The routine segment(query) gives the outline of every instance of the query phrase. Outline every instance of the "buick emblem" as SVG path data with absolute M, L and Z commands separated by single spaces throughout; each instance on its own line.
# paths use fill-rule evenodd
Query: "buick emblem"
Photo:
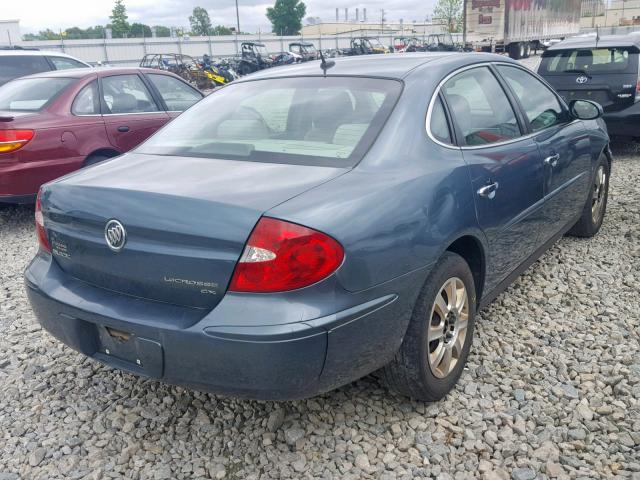
M 576 78 L 576 82 L 579 84 L 583 84 L 588 82 L 588 77 L 584 75 L 582 75 Z
M 112 251 L 117 252 L 122 250 L 126 242 L 126 231 L 123 225 L 119 221 L 115 220 L 111 220 L 106 223 L 104 234 L 107 245 Z

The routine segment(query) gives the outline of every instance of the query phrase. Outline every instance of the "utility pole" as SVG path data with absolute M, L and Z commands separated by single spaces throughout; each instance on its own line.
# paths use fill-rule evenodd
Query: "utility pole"
M 237 33 L 240 33 L 239 13 L 238 2 L 238 0 L 235 0 L 236 13 L 237 21 Z
M 384 19 L 385 21 L 384 14 L 384 9 L 381 9 L 381 34 L 385 33 L 384 32 Z

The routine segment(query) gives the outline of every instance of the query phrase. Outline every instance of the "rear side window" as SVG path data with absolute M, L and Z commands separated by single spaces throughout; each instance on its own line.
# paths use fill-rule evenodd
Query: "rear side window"
M 75 115 L 95 115 L 100 113 L 99 107 L 98 90 L 97 82 L 95 80 L 86 86 L 79 92 L 74 101 L 72 107 L 72 113 Z
M 638 67 L 638 54 L 624 47 L 612 47 L 608 48 L 591 48 L 553 51 L 545 53 L 542 59 L 539 72 L 549 74 L 582 73 L 586 74 L 611 73 L 637 73 Z
M 77 79 L 65 78 L 31 78 L 27 79 L 19 79 L 8 83 L 0 87 L 0 111 L 27 111 L 31 112 L 40 111 L 52 101 L 67 87 Z
M 564 122 L 565 116 L 561 105 L 557 98 L 545 85 L 532 75 L 516 67 L 502 66 L 498 66 L 498 69 L 518 98 L 524 110 L 533 131 L 536 132 Z
M 465 144 L 471 146 L 475 146 L 503 142 L 520 136 L 521 132 L 513 109 L 505 93 L 495 77 L 486 66 L 465 71 L 456 75 L 446 82 L 442 90 L 444 94 L 455 124 L 460 131 Z
M 0 85 L 1 85 L 15 78 L 32 74 L 52 70 L 44 57 L 40 55 L 8 55 L 6 56 L 0 56 Z
M 57 70 L 61 70 L 77 68 L 89 68 L 85 64 L 74 59 L 63 57 L 57 57 L 53 56 L 48 58 L 54 65 Z
M 439 141 L 447 144 L 451 144 L 452 140 L 444 108 L 440 97 L 437 97 L 433 107 L 431 115 L 430 130 L 432 135 Z

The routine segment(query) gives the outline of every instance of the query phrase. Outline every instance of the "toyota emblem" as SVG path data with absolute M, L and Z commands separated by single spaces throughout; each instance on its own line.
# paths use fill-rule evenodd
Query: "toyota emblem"
M 117 252 L 122 250 L 126 242 L 126 231 L 123 225 L 119 221 L 115 220 L 111 220 L 106 223 L 104 234 L 107 245 L 112 251 Z
M 582 75 L 576 78 L 576 82 L 579 84 L 583 84 L 587 82 L 588 82 L 588 77 L 584 75 Z

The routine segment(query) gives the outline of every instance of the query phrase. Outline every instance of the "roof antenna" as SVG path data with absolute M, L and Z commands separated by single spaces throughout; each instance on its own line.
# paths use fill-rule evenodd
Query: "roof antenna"
M 320 50 L 321 65 L 320 66 L 323 71 L 325 79 L 327 70 L 335 66 L 335 61 L 331 60 L 327 61 L 326 60 L 322 52 L 322 50 Z

